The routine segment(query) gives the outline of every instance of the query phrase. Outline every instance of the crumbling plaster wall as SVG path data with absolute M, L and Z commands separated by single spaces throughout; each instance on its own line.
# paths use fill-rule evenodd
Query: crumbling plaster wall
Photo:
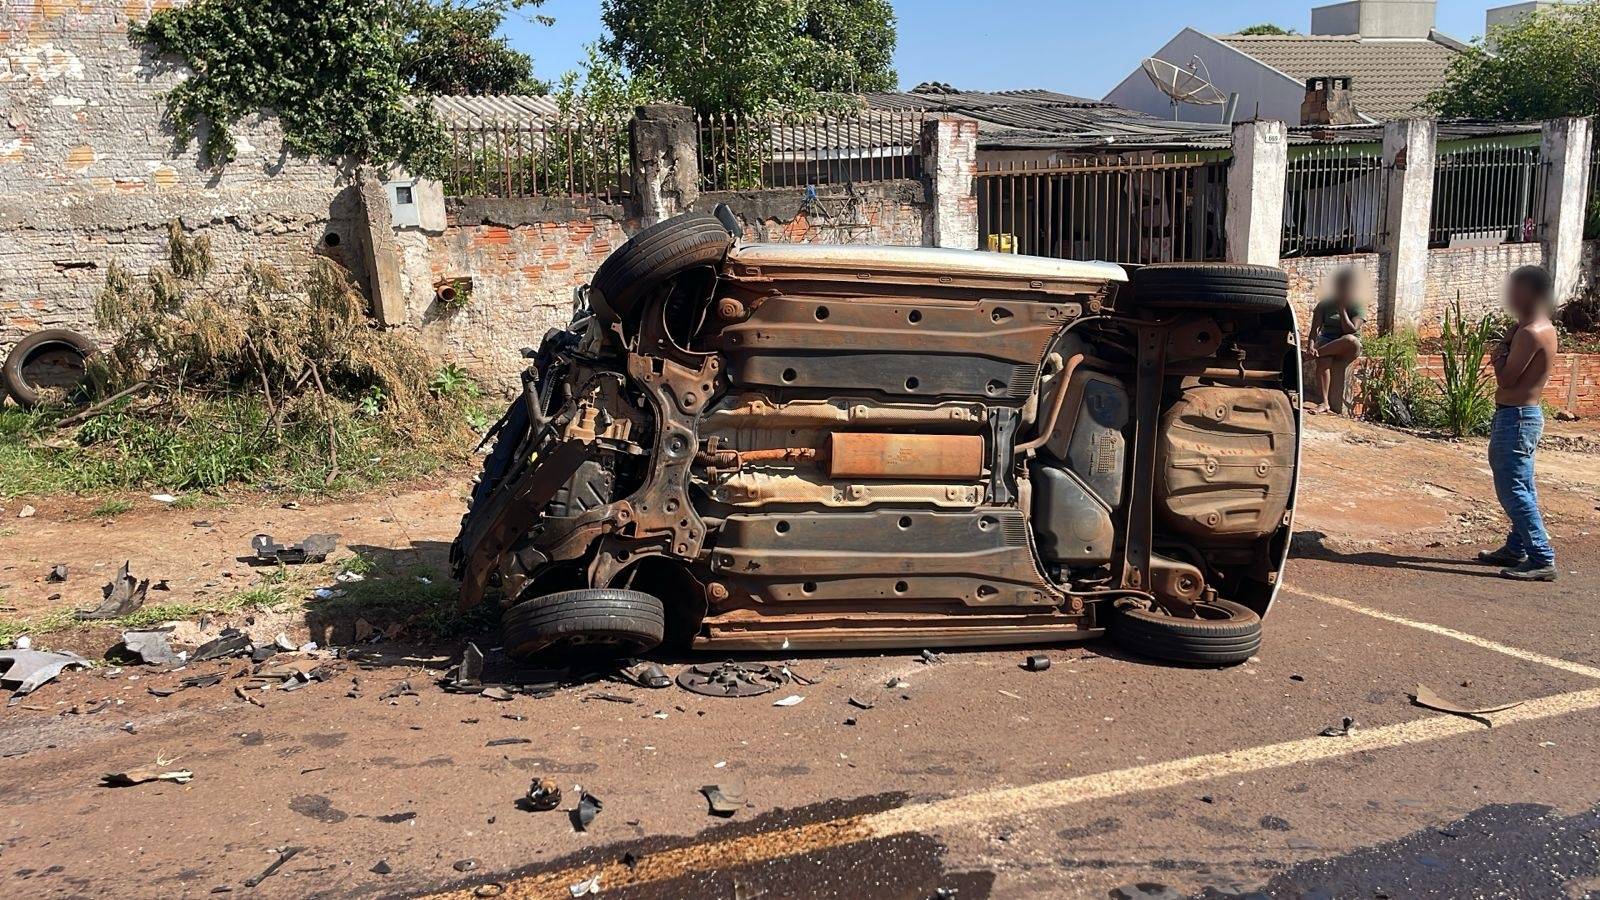
M 210 235 L 216 272 L 227 278 L 254 260 L 289 267 L 304 265 L 314 249 L 354 262 L 357 204 L 346 168 L 285 155 L 275 120 L 257 118 L 235 129 L 238 159 L 221 170 L 203 167 L 197 146 L 179 147 L 163 119 L 162 93 L 180 81 L 185 73 L 130 45 L 127 35 L 129 21 L 142 21 L 172 0 L 8 0 L 0 6 L 0 351 L 31 330 L 62 326 L 93 332 L 93 302 L 113 259 L 140 273 L 165 260 L 168 221 Z

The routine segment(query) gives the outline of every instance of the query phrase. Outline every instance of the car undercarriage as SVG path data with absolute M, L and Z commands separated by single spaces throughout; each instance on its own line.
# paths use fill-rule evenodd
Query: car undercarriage
M 698 648 L 765 649 L 1033 644 L 1112 633 L 1137 652 L 1188 663 L 1236 663 L 1254 652 L 1287 555 L 1298 458 L 1300 387 L 1295 323 L 1278 270 L 1224 265 L 1119 266 L 923 248 L 737 244 L 715 216 L 691 215 L 643 231 L 608 260 L 580 296 L 572 325 L 548 334 L 525 375 L 525 391 L 499 423 L 452 557 L 468 606 L 495 591 L 505 611 L 506 648 L 513 652 L 639 653 L 665 640 Z

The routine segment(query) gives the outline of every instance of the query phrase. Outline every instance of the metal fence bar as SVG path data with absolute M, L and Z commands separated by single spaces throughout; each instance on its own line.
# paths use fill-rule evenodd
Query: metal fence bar
M 1542 237 L 1548 164 L 1539 147 L 1502 142 L 1486 142 L 1450 149 L 1441 148 L 1436 161 L 1433 203 L 1429 239 L 1432 246 L 1533 241 Z
M 600 121 L 582 117 L 568 119 L 515 122 L 456 124 L 447 129 L 450 157 L 445 166 L 445 191 L 452 196 L 518 199 L 539 197 L 562 198 L 576 204 L 612 204 L 620 202 L 630 189 L 627 122 Z
M 1003 160 L 988 164 L 977 173 L 980 246 L 990 250 L 1062 258 L 1096 258 L 1132 263 L 1220 259 L 1224 250 L 1221 192 L 1225 190 L 1227 161 L 1190 154 L 1154 153 L 1135 156 L 1085 156 L 1049 164 L 1036 160 Z
M 1299 151 L 1287 164 L 1282 249 L 1283 257 L 1312 256 L 1375 251 L 1380 241 L 1379 226 L 1385 179 L 1380 149 L 1360 146 L 1322 145 Z
M 705 191 L 753 190 L 921 178 L 920 137 L 925 114 L 922 110 L 865 110 L 823 115 L 776 114 L 763 116 L 727 113 L 697 116 L 701 189 Z

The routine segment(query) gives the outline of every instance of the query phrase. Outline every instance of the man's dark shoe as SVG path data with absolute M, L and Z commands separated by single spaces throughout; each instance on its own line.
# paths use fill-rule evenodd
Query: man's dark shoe
M 1505 567 L 1517 567 L 1526 563 L 1528 558 L 1525 554 L 1519 554 L 1512 552 L 1509 548 L 1502 546 L 1501 548 L 1491 551 L 1480 551 L 1477 555 L 1477 560 L 1483 564 Z
M 1524 562 L 1520 565 L 1504 569 L 1499 573 L 1502 577 L 1514 580 L 1534 582 L 1554 582 L 1557 578 L 1557 571 L 1553 563 Z

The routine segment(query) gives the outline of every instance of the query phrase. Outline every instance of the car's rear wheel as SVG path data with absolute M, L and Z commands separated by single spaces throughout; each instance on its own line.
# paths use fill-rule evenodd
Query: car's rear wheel
M 726 226 L 717 216 L 705 213 L 689 213 L 656 224 L 642 230 L 610 255 L 600 266 L 591 281 L 591 289 L 599 296 L 590 298 L 598 314 L 626 320 L 640 300 L 666 281 L 695 267 L 719 265 L 734 242 Z
M 584 589 L 554 593 L 515 605 L 506 611 L 503 621 L 504 646 L 508 654 L 517 658 L 548 656 L 607 658 L 639 655 L 659 645 L 665 635 L 665 611 L 661 599 L 643 592 L 618 589 Z
M 1133 306 L 1141 308 L 1257 312 L 1270 312 L 1285 309 L 1288 299 L 1288 277 L 1282 269 L 1265 266 L 1219 263 L 1174 263 L 1145 266 L 1134 271 L 1130 276 Z
M 1109 631 L 1118 645 L 1132 653 L 1171 662 L 1207 665 L 1232 665 L 1244 662 L 1259 651 L 1262 634 L 1262 621 L 1256 612 L 1240 604 L 1220 599 L 1194 605 L 1195 618 L 1173 616 L 1157 609 L 1144 609 L 1133 605 L 1112 607 Z

